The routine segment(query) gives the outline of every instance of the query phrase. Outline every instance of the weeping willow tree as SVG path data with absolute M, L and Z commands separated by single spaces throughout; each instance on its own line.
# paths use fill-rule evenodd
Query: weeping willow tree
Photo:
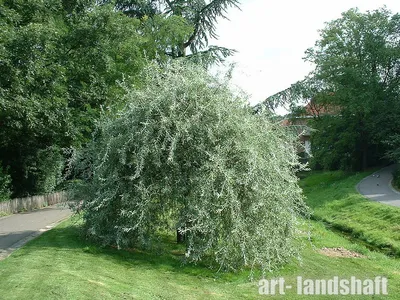
M 160 232 L 179 232 L 185 236 L 187 261 L 195 262 L 206 258 L 226 270 L 236 270 L 242 267 L 260 268 L 265 271 L 283 263 L 297 254 L 296 227 L 307 211 L 295 172 L 303 167 L 298 161 L 295 139 L 278 124 L 271 122 L 264 114 L 254 114 L 248 104 L 230 91 L 228 81 L 215 79 L 200 67 L 177 60 L 163 67 L 154 64 L 144 71 L 145 87 L 139 90 L 129 89 L 126 94 L 127 106 L 115 116 L 104 118 L 98 125 L 97 132 L 88 148 L 74 155 L 72 161 L 76 171 L 83 179 L 72 189 L 72 195 L 83 215 L 87 234 L 106 245 L 116 245 L 120 248 L 126 247 L 147 248 L 156 243 Z

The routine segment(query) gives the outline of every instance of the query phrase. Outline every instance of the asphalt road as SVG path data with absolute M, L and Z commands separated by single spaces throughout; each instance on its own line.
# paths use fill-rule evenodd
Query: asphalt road
M 6 258 L 13 251 L 20 247 L 30 240 L 41 234 L 41 233 L 50 229 L 56 225 L 57 223 L 71 215 L 71 211 L 66 207 L 59 205 L 55 205 L 53 206 L 27 213 L 17 214 L 0 218 L 0 260 Z
M 391 165 L 380 170 L 365 178 L 357 185 L 357 189 L 361 194 L 370 199 L 382 203 L 389 205 L 400 207 L 400 193 L 394 190 L 391 184 L 393 178 L 392 174 L 396 167 L 396 165 Z

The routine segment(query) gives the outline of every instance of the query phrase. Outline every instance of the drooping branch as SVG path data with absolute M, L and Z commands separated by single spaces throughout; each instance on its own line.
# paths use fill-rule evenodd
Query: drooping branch
M 168 6 L 170 11 L 172 12 L 176 12 L 175 11 L 174 3 L 169 0 L 165 0 Z
M 322 81 L 317 79 L 312 73 L 304 79 L 293 84 L 288 88 L 273 95 L 268 97 L 266 100 L 259 104 L 259 106 L 263 106 L 273 111 L 278 107 L 286 105 L 292 106 L 296 106 L 300 102 L 305 100 L 309 100 L 313 99 L 316 95 L 324 91 L 328 90 L 328 88 Z
M 234 7 L 239 9 L 239 0 L 213 0 L 197 12 L 193 21 L 194 26 L 194 30 L 192 34 L 189 38 L 184 44 L 184 48 L 191 47 L 192 52 L 196 52 L 200 48 L 205 47 L 208 43 L 208 37 L 217 38 L 216 29 L 216 22 L 218 17 L 223 17 L 221 18 L 227 19 L 227 9 L 230 7 Z
M 207 50 L 187 55 L 187 58 L 193 61 L 208 65 L 215 63 L 219 64 L 224 62 L 225 58 L 226 58 L 233 55 L 236 51 L 236 50 L 215 46 L 210 46 Z

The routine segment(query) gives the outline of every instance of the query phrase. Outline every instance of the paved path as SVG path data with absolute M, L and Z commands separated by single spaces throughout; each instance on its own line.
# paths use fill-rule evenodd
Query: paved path
M 392 173 L 396 169 L 396 165 L 392 165 L 382 169 L 363 179 L 357 186 L 357 190 L 362 194 L 368 198 L 375 201 L 394 206 L 400 207 L 400 192 L 395 191 L 391 186 L 391 182 L 393 178 Z
M 17 214 L 0 218 L 0 260 L 6 258 L 13 251 L 20 247 L 30 240 L 53 227 L 60 221 L 71 215 L 71 211 L 64 206 L 58 205 L 53 206 L 27 213 Z

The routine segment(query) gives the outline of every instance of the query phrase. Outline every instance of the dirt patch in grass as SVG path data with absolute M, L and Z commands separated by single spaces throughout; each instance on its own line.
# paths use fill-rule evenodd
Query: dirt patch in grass
M 349 250 L 342 247 L 332 248 L 328 248 L 324 247 L 319 250 L 319 253 L 329 257 L 335 257 L 354 258 L 365 258 L 367 257 L 359 253 L 352 251 Z

